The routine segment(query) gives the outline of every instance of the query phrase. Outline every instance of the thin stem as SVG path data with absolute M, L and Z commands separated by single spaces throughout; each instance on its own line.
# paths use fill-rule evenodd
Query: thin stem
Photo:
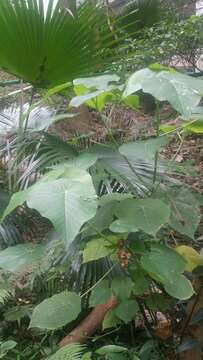
M 21 87 L 20 85 L 21 89 L 20 104 L 19 124 L 18 131 L 19 136 L 23 135 L 22 134 L 23 124 L 23 114 L 24 98 L 23 82 L 22 80 L 21 83 Z
M 12 179 L 11 164 L 11 159 L 10 144 L 9 140 L 7 140 L 7 145 L 6 143 L 7 151 L 8 161 L 7 159 L 8 166 L 7 170 L 8 174 L 8 184 L 9 192 L 13 191 L 12 190 Z
M 108 276 L 115 266 L 115 264 L 113 264 L 111 268 L 98 280 L 95 284 L 82 294 L 81 295 L 80 297 L 82 298 L 84 297 L 90 292 L 99 284 L 100 284 L 102 280 L 106 278 L 106 276 Z
M 32 86 L 31 94 L 30 103 L 29 101 L 29 106 L 26 117 L 24 129 L 24 133 L 26 132 L 28 125 L 29 118 L 30 114 L 30 108 L 31 108 L 34 97 L 35 92 L 35 88 L 33 87 Z
M 178 127 L 163 134 L 160 134 L 160 137 L 166 136 L 170 134 L 172 134 L 180 130 L 184 130 L 184 128 L 182 125 Z M 199 121 L 199 119 L 195 119 L 189 122 L 187 122 L 187 126 L 191 125 L 198 121 Z
M 115 329 L 104 334 L 100 336 L 95 337 L 95 335 L 92 339 L 92 341 L 95 342 L 107 336 L 109 336 L 109 335 L 117 332 L 121 329 L 122 325 L 121 325 Z
M 160 116 L 160 106 L 158 101 L 156 101 L 156 111 L 155 126 L 157 139 L 159 137 L 160 131 L 160 125 L 161 121 Z M 156 182 L 157 176 L 158 160 L 159 155 L 158 150 L 155 155 L 154 173 L 153 176 L 153 184 L 157 183 Z
M 88 226 L 95 230 L 97 233 L 99 235 L 111 245 L 115 245 L 114 243 L 110 241 L 108 237 L 103 234 L 96 226 L 91 223 L 88 223 Z
M 178 136 L 180 140 L 180 144 L 176 152 L 172 158 L 169 162 L 169 163 L 164 173 L 164 174 L 168 174 L 167 173 L 173 165 L 177 156 L 181 150 L 184 142 L 184 138 L 183 136 L 182 138 L 180 133 L 177 133 Z M 161 180 L 160 180 L 157 185 L 155 189 L 154 190 L 155 193 L 158 189 L 161 183 Z
M 195 299 L 191 310 L 190 313 L 189 313 L 184 325 L 182 329 L 180 337 L 182 342 L 182 340 L 184 335 L 184 334 L 190 322 L 196 307 L 200 297 L 201 292 L 201 288 L 200 288 L 197 295 Z
M 161 118 L 160 117 L 160 105 L 158 101 L 156 101 L 156 113 L 155 122 L 156 136 L 159 137 L 160 131 Z

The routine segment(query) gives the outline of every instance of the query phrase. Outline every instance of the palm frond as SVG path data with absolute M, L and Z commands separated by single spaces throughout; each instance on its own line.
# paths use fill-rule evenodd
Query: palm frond
M 0 5 L 0 67 L 22 79 L 36 86 L 46 88 L 72 80 L 82 75 L 86 75 L 98 71 L 106 64 L 111 62 L 112 56 L 115 52 L 115 41 L 109 27 L 106 15 L 103 9 L 94 5 L 87 1 L 82 5 L 78 7 L 77 12 L 74 17 L 70 12 L 60 8 L 59 4 L 54 8 L 54 1 L 50 0 L 48 9 L 46 13 L 44 11 L 43 2 L 36 0 L 18 0 L 14 1 L 8 0 L 1 0 Z M 121 43 L 118 39 L 117 43 Z
M 129 34 L 137 36 L 139 32 L 143 30 L 144 28 L 148 28 L 152 26 L 161 20 L 162 10 L 161 5 L 159 0 L 133 0 L 129 1 L 121 8 L 117 17 L 117 22 L 121 27 L 126 29 Z
M 109 146 L 95 146 L 90 148 L 90 152 L 96 153 L 98 157 L 98 161 L 90 170 L 98 195 L 101 196 L 105 194 L 116 192 L 120 193 L 127 192 L 132 192 L 139 196 L 143 196 L 150 192 L 154 185 L 154 175 L 155 161 L 144 158 L 137 157 L 136 154 L 131 156 L 125 157 L 120 154 L 118 150 L 116 150 Z M 157 166 L 156 173 L 156 181 L 169 182 L 173 183 L 174 179 L 166 174 L 166 165 L 161 163 Z
M 0 305 L 4 305 L 10 300 L 13 295 L 14 297 L 15 290 L 13 285 L 12 282 L 7 279 L 3 270 L 2 269 L 0 276 Z
M 0 284 L 0 305 L 5 305 L 5 304 L 11 297 L 11 290 L 2 289 Z
M 6 136 L 7 137 L 17 133 L 19 129 L 19 125 L 21 114 L 26 119 L 27 118 L 26 124 L 26 128 L 30 131 L 38 131 L 46 129 L 52 122 L 56 111 L 55 109 L 49 106 L 42 105 L 32 106 L 32 110 L 30 112 L 30 104 L 25 103 L 21 109 L 20 103 L 14 102 L 11 106 L 7 106 L 3 108 L 0 112 L 0 137 L 2 142 Z
M 85 347 L 79 344 L 72 344 L 67 346 L 66 346 L 59 350 L 54 354 L 48 358 L 46 359 L 49 360 L 81 360 L 82 356 L 83 352 L 84 354 Z
M 51 223 L 46 219 L 41 216 L 38 212 L 32 209 L 30 209 L 25 205 L 21 205 L 23 206 L 18 207 L 15 211 L 8 215 L 4 221 L 0 225 L 0 248 L 1 250 L 9 246 L 17 245 L 17 244 L 25 242 L 30 242 L 37 243 L 41 241 L 52 227 Z
M 74 241 L 71 245 L 69 250 L 67 253 L 65 258 L 72 260 L 67 267 L 67 270 L 65 276 L 67 280 L 68 286 L 73 290 L 80 293 L 84 293 L 96 283 L 104 276 L 108 279 L 111 279 L 117 276 L 122 275 L 124 271 L 119 264 L 115 264 L 109 257 L 105 257 L 98 260 L 92 261 L 88 263 L 82 263 L 82 256 L 81 249 L 84 245 L 84 241 L 79 238 Z M 84 306 L 86 301 L 88 299 L 84 299 Z M 87 239 L 89 240 L 89 236 Z
M 30 114 L 28 120 L 29 128 L 19 137 L 18 131 L 19 129 L 19 112 L 13 112 L 16 116 L 11 116 L 11 113 L 3 112 L 4 117 L 6 113 L 10 125 L 2 124 L 1 122 L 3 115 L 0 114 L 0 134 L 1 138 L 0 155 L 3 160 L 3 165 L 6 170 L 8 178 L 10 182 L 10 190 L 16 191 L 17 190 L 26 188 L 37 179 L 39 173 L 46 171 L 49 167 L 58 163 L 63 162 L 77 155 L 76 149 L 58 137 L 45 131 L 38 130 L 41 121 L 41 127 L 48 127 L 48 123 L 51 122 L 51 110 L 48 108 L 35 108 Z

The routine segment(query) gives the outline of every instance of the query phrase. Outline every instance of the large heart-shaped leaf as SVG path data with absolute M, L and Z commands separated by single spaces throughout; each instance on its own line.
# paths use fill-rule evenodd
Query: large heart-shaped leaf
M 79 314 L 81 310 L 81 301 L 80 296 L 73 292 L 64 291 L 62 293 L 55 295 L 50 298 L 45 300 L 41 303 L 35 307 L 31 319 L 30 327 L 35 327 L 44 329 L 53 330 L 57 329 L 76 319 Z
M 143 69 L 136 72 L 128 79 L 127 85 L 123 95 L 125 97 L 130 95 L 142 89 L 143 91 L 152 95 L 159 101 L 168 101 L 174 109 L 175 109 L 186 118 L 190 118 L 194 108 L 199 104 L 203 91 L 203 84 L 201 80 L 193 78 L 189 76 L 173 71 L 155 71 L 148 69 Z
M 121 237 L 115 236 L 109 235 L 111 236 L 107 236 L 104 238 L 98 237 L 89 241 L 86 246 L 83 252 L 83 263 L 89 262 L 95 260 L 97 260 L 104 257 L 109 256 L 115 253 L 116 249 L 116 245 L 121 239 Z
M 56 170 L 55 177 L 61 176 L 65 176 L 56 180 L 46 181 L 40 181 L 35 185 L 31 187 L 27 190 L 16 194 L 12 197 L 11 201 L 4 215 L 6 215 L 17 206 L 26 201 L 29 207 L 35 209 L 40 212 L 41 215 L 50 220 L 61 237 L 67 245 L 75 238 L 83 224 L 96 215 L 97 203 L 96 194 L 91 177 L 87 171 L 80 169 L 67 167 L 64 171 Z
M 168 204 L 170 205 L 171 209 L 171 214 L 169 223 L 172 228 L 178 232 L 189 237 L 193 239 L 201 218 L 201 214 L 198 201 L 194 195 L 186 188 L 182 189 L 178 188 L 171 189 L 164 195 Z
M 186 266 L 186 262 L 182 256 L 172 249 L 164 245 L 155 244 L 151 247 L 151 251 L 142 256 L 141 261 L 143 267 L 145 271 L 146 271 L 158 281 L 164 284 L 170 282 L 174 280 L 177 274 L 180 274 L 184 272 Z
M 186 277 L 182 274 L 186 268 L 186 262 L 183 257 L 179 255 L 176 251 L 164 245 L 156 244 L 151 247 L 151 251 L 142 256 L 141 261 L 143 267 L 146 272 L 154 279 L 159 282 L 163 284 L 168 294 L 176 298 L 183 300 L 190 298 L 193 295 L 194 291 L 190 282 Z
M 46 247 L 40 244 L 35 245 L 31 244 L 20 244 L 15 246 L 9 247 L 6 249 L 0 252 L 0 268 L 13 272 L 22 271 L 28 266 L 32 266 L 33 264 L 38 263 L 44 258 L 46 251 Z
M 119 304 L 115 310 L 115 313 L 117 317 L 126 323 L 134 319 L 139 309 L 138 304 L 135 300 L 125 300 Z
M 61 179 L 54 181 L 40 184 L 34 188 L 27 199 L 27 203 L 30 208 L 34 208 L 39 211 L 41 215 L 49 219 L 53 224 L 58 232 L 65 241 L 67 245 L 75 238 L 83 224 L 93 217 L 96 213 L 97 205 L 96 195 L 90 175 L 86 172 L 81 171 L 81 178 L 73 179 Z
M 157 199 L 131 199 L 123 201 L 121 204 L 116 204 L 115 209 L 115 214 L 119 220 L 114 221 L 110 227 L 111 231 L 116 232 L 135 232 L 141 230 L 149 234 L 155 235 L 162 225 L 163 225 L 169 220 L 170 212 L 170 208 L 161 201 Z
M 173 297 L 182 300 L 186 300 L 190 298 L 194 293 L 194 290 L 191 283 L 185 276 L 177 273 L 173 280 L 169 282 L 164 286 L 167 293 Z

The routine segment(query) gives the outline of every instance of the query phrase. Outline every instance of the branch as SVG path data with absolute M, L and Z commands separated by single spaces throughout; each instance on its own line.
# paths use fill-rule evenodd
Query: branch
M 105 304 L 101 304 L 97 305 L 85 319 L 72 331 L 59 342 L 58 346 L 61 348 L 72 343 L 83 343 L 90 337 L 91 337 L 100 326 L 104 318 L 108 311 L 114 309 L 118 304 L 118 299 L 114 296 L 108 300 Z

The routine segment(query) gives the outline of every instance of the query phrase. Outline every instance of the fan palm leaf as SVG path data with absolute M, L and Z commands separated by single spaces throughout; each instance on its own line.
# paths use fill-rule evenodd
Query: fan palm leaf
M 109 28 L 107 19 L 102 9 L 87 2 L 79 6 L 75 15 L 68 11 L 60 8 L 59 3 L 55 8 L 53 0 L 50 0 L 47 12 L 45 14 L 42 0 L 18 0 L 14 1 L 8 0 L 1 0 L 0 5 L 0 67 L 22 79 L 36 86 L 47 88 L 99 70 L 102 65 L 111 61 L 115 40 Z
M 82 359 L 82 355 L 84 351 L 84 346 L 77 344 L 72 344 L 67 346 L 66 346 L 59 350 L 54 354 L 50 357 L 46 359 L 48 360 L 80 360 Z
M 133 34 L 137 36 L 139 31 L 152 26 L 161 20 L 162 11 L 160 1 L 158 0 L 133 0 L 127 2 L 127 4 L 122 7 L 118 16 L 118 23 L 121 27 L 125 27 L 128 32 L 133 35 Z

